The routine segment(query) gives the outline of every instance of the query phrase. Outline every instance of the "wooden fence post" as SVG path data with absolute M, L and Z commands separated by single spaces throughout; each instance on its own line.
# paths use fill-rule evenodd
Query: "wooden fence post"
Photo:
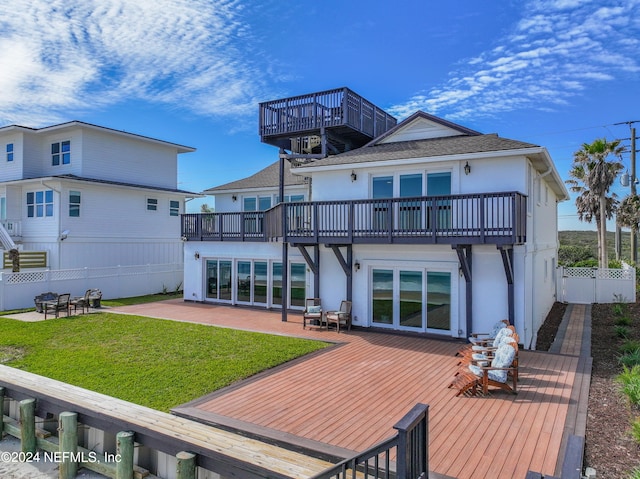
M 19 404 L 21 436 L 21 448 L 22 452 L 35 454 L 36 450 L 35 419 L 35 398 L 23 399 Z
M 4 414 L 4 403 L 5 389 L 2 387 L 0 387 L 0 440 L 2 440 L 4 429 L 4 422 L 3 418 Z
M 70 453 L 71 457 L 66 454 L 61 454 L 62 460 L 59 466 L 59 479 L 72 479 L 76 477 L 78 465 L 74 458 L 77 456 L 78 445 L 77 424 L 77 414 L 73 412 L 62 412 L 59 416 L 59 449 L 60 453 Z
M 133 479 L 133 469 L 134 447 L 134 432 L 123 431 L 118 433 L 116 437 L 117 453 L 119 456 L 119 460 L 116 464 L 116 479 Z
M 183 451 L 176 454 L 177 464 L 176 469 L 177 475 L 176 479 L 196 479 L 196 455 L 192 453 Z

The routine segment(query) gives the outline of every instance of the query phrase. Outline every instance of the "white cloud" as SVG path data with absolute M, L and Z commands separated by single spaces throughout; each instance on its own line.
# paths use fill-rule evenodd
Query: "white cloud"
M 613 81 L 622 76 L 636 75 L 640 70 L 638 55 L 640 32 L 640 0 L 628 0 L 624 2 L 605 0 L 596 2 L 581 0 L 532 0 L 523 5 L 523 15 L 515 24 L 510 34 L 497 40 L 495 45 L 483 53 L 465 61 L 458 70 L 453 72 L 446 83 L 419 92 L 407 101 L 387 109 L 397 117 L 405 117 L 420 109 L 436 114 L 443 114 L 452 119 L 463 119 L 469 116 L 489 115 L 524 108 L 546 110 L 570 103 L 573 97 L 584 94 L 594 82 Z
M 68 113 L 131 99 L 158 102 L 208 115 L 253 114 L 262 86 L 259 72 L 264 68 L 250 61 L 237 61 L 250 41 L 251 29 L 243 20 L 243 5 L 237 0 L 4 0 L 0 7 L 0 124 L 15 123 L 38 126 L 60 119 L 68 119 Z

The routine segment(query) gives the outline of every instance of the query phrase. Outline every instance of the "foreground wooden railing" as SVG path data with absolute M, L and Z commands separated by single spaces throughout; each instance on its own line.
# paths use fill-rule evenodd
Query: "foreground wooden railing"
M 265 212 L 186 214 L 182 216 L 182 235 L 184 240 L 213 241 L 264 241 L 283 240 L 287 242 L 312 244 L 325 243 L 341 244 L 362 243 L 414 243 L 521 244 L 526 241 L 526 197 L 518 192 L 490 193 L 402 198 L 283 203 Z
M 397 431 L 396 435 L 353 457 L 345 460 L 321 473 L 314 476 L 310 479 L 354 479 L 358 478 L 387 479 L 394 477 L 398 479 L 428 479 L 428 405 L 418 403 L 403 419 L 394 426 Z M 395 463 L 391 458 L 395 458 Z

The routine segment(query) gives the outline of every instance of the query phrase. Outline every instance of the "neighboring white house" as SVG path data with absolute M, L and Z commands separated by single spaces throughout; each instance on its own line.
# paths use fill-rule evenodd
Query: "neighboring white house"
M 194 148 L 77 121 L 35 129 L 14 125 L 0 128 L 0 227 L 22 251 L 46 251 L 49 269 L 93 268 L 115 266 L 182 263 L 183 255 L 180 233 L 180 216 L 184 211 L 185 199 L 200 195 L 177 189 L 177 155 L 192 152 Z
M 568 193 L 545 147 L 480 133 L 419 111 L 396 126 L 391 125 L 364 146 L 353 148 L 334 140 L 340 133 L 332 133 L 327 122 L 319 131 L 311 131 L 307 125 L 325 121 L 343 129 L 345 118 L 355 119 L 353 112 L 341 113 L 335 105 L 323 107 L 317 93 L 294 105 L 284 100 L 261 106 L 261 133 L 264 141 L 279 147 L 285 168 L 284 203 L 278 205 L 278 162 L 254 176 L 205 191 L 215 195 L 216 214 L 184 215 L 182 233 L 185 240 L 185 300 L 281 308 L 302 309 L 304 297 L 320 297 L 324 309 L 337 309 L 342 299 L 353 301 L 353 325 L 465 338 L 472 331 L 487 330 L 496 320 L 509 318 L 516 327 L 525 348 L 535 345 L 536 333 L 555 300 L 555 272 L 557 261 L 557 202 L 568 199 Z M 292 140 L 296 128 L 312 148 L 297 150 L 300 139 Z M 320 116 L 310 122 L 303 117 L 309 113 Z M 317 153 L 320 142 L 324 151 Z

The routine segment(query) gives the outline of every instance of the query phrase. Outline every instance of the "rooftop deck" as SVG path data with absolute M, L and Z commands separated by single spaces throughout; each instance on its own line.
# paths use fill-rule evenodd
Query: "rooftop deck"
M 380 135 L 396 125 L 397 120 L 386 112 L 347 88 L 331 90 L 260 103 L 259 133 L 263 142 L 282 148 L 295 150 L 297 146 L 292 144 L 291 139 L 319 135 L 322 129 L 330 130 L 332 134 L 331 141 L 338 152 L 362 146 L 367 142 Z
M 189 241 L 266 241 L 281 240 L 297 244 L 369 244 L 373 243 L 432 244 L 523 244 L 526 240 L 526 196 L 516 192 L 496 193 L 339 201 L 283 203 L 264 212 L 182 214 L 182 237 Z
M 334 452 L 360 451 L 393 434 L 392 426 L 417 402 L 430 404 L 430 469 L 438 474 L 462 479 L 479 477 L 504 478 L 524 478 L 528 470 L 557 475 L 557 464 L 564 448 L 567 434 L 584 434 L 590 372 L 590 363 L 579 343 L 587 344 L 581 335 L 586 313 L 586 306 L 570 306 L 565 337 L 572 345 L 558 354 L 521 351 L 519 395 L 496 392 L 487 397 L 455 397 L 455 391 L 447 387 L 456 369 L 454 353 L 461 344 L 457 342 L 364 331 L 340 333 L 302 329 L 302 319 L 291 314 L 289 323 L 280 321 L 280 313 L 174 301 L 117 308 L 118 311 L 258 331 L 308 337 L 337 343 L 326 351 L 278 367 L 176 409 L 179 414 L 253 435 Z

